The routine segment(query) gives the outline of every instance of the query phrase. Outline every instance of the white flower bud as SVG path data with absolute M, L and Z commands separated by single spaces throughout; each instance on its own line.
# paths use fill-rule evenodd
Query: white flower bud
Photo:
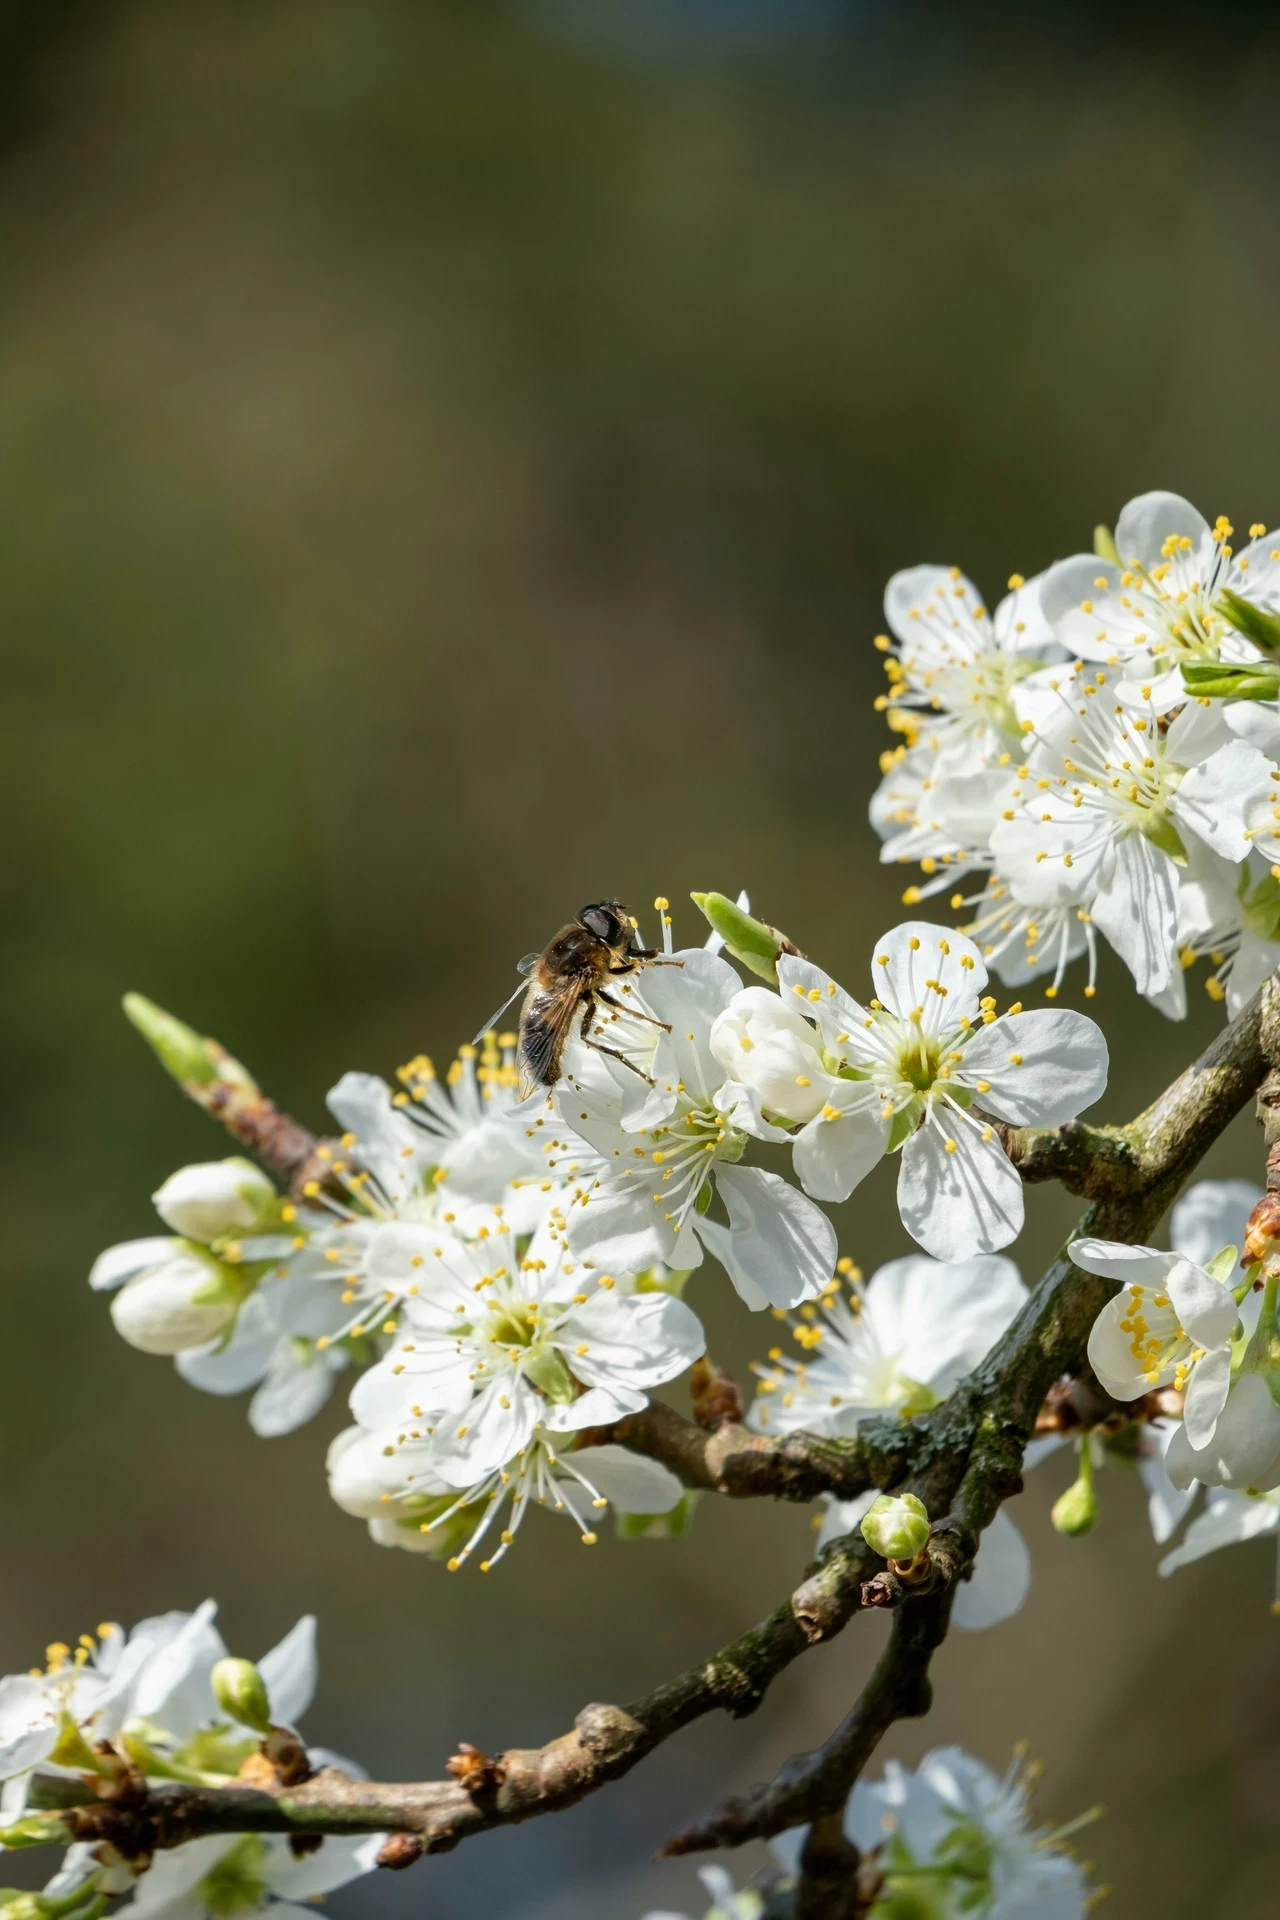
M 330 1444 L 326 1460 L 329 1489 L 332 1498 L 344 1512 L 359 1518 L 383 1517 L 392 1511 L 391 1504 L 383 1498 L 393 1485 L 395 1463 L 384 1454 L 385 1437 L 353 1425 L 339 1433 Z
M 930 1524 L 927 1510 L 921 1500 L 912 1493 L 900 1495 L 879 1495 L 861 1521 L 861 1533 L 872 1549 L 887 1560 L 911 1561 L 925 1548 L 930 1536 Z
M 822 1110 L 833 1080 L 823 1065 L 819 1037 L 813 1025 L 775 993 L 764 988 L 745 988 L 715 1020 L 709 1042 L 712 1053 L 730 1078 L 741 1082 L 758 1094 L 763 1108 L 790 1121 L 806 1123 Z
M 264 1224 L 272 1213 L 276 1196 L 269 1178 L 245 1159 L 232 1158 L 222 1161 L 186 1166 L 168 1178 L 152 1197 L 159 1214 L 175 1233 L 208 1244 L 230 1233 L 253 1230 Z
M 196 1247 L 177 1245 L 172 1257 L 132 1278 L 112 1299 L 111 1316 L 119 1334 L 138 1351 L 159 1355 L 172 1355 L 204 1344 L 226 1331 L 234 1320 L 241 1299 L 224 1267 Z

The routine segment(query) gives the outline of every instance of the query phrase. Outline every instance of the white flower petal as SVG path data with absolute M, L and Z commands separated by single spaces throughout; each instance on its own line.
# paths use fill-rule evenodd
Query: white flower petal
M 1242 1246 L 1247 1221 L 1255 1204 L 1262 1196 L 1262 1189 L 1253 1182 L 1238 1179 L 1201 1181 L 1187 1191 L 1174 1206 L 1170 1220 L 1170 1239 L 1175 1250 L 1202 1268 L 1226 1245 Z M 1241 1277 L 1238 1263 L 1227 1284 L 1235 1284 Z
M 665 1208 L 653 1202 L 652 1175 L 641 1171 L 628 1181 L 620 1180 L 591 1192 L 585 1204 L 574 1205 L 568 1212 L 568 1233 L 570 1249 L 576 1259 L 590 1259 L 603 1270 L 641 1272 L 658 1262 L 686 1270 L 699 1266 L 702 1257 L 694 1234 L 687 1227 L 677 1232 L 676 1223 L 665 1219 Z
M 883 1353 L 896 1355 L 899 1372 L 924 1384 L 941 1399 L 986 1355 L 1029 1297 L 1013 1262 L 1004 1256 L 982 1256 L 960 1263 L 944 1263 L 922 1254 L 896 1259 L 875 1272 L 865 1287 L 859 1323 L 873 1333 Z
M 1208 1352 L 1195 1364 L 1185 1397 L 1184 1423 L 1187 1440 L 1194 1449 L 1210 1445 L 1227 1399 L 1231 1374 L 1231 1354 L 1229 1346 L 1222 1346 Z
M 831 1118 L 825 1109 L 803 1127 L 794 1139 L 793 1167 L 806 1192 L 814 1199 L 837 1202 L 847 1198 L 884 1155 L 890 1123 L 883 1115 L 880 1095 L 863 1084 L 843 1080 L 832 1082 L 827 1105 L 837 1116 Z
M 978 1631 L 999 1623 L 1015 1614 L 1025 1601 L 1031 1583 L 1031 1557 L 1024 1538 L 1004 1508 L 999 1509 L 981 1538 L 970 1579 L 957 1587 L 952 1613 L 952 1623 L 963 1630 Z
M 719 1222 L 704 1218 L 697 1221 L 697 1244 L 706 1248 L 725 1270 L 744 1305 L 753 1312 L 762 1310 L 771 1305 L 768 1297 L 759 1285 L 748 1274 L 737 1267 L 734 1256 L 732 1235 L 729 1229 Z
M 1100 1029 L 1091 1019 L 1075 1011 L 1046 1009 L 1007 1015 L 977 1032 L 965 1048 L 960 1072 L 967 1086 L 985 1079 L 989 1091 L 978 1091 L 979 1102 L 988 1110 L 1015 1125 L 1057 1126 L 1081 1113 L 1105 1092 L 1109 1060 L 1107 1043 Z
M 640 1391 L 630 1391 L 618 1385 L 591 1388 L 568 1405 L 548 1404 L 541 1409 L 542 1425 L 550 1432 L 576 1432 L 591 1427 L 605 1426 L 641 1409 L 647 1402 L 647 1395 Z
M 1070 1241 L 1067 1251 L 1072 1261 L 1082 1270 L 1129 1285 L 1136 1283 L 1145 1287 L 1160 1288 L 1175 1262 L 1176 1256 L 1148 1246 L 1107 1241 L 1086 1236 Z
M 1159 1562 L 1158 1572 L 1163 1576 L 1227 1546 L 1275 1533 L 1280 1527 L 1280 1500 L 1262 1498 L 1215 1487 L 1210 1491 L 1205 1509 L 1190 1525 L 1181 1543 Z
M 96 1292 L 116 1289 L 135 1274 L 166 1262 L 174 1253 L 177 1243 L 173 1237 L 150 1236 L 118 1244 L 104 1251 L 95 1261 L 89 1277 L 89 1284 Z
M 1203 1448 L 1193 1447 L 1184 1424 L 1172 1438 L 1166 1455 L 1166 1469 L 1175 1488 L 1186 1488 L 1194 1478 L 1205 1484 L 1264 1491 L 1280 1483 L 1280 1412 L 1263 1381 L 1255 1372 L 1239 1376 L 1228 1393 L 1226 1404 L 1219 1416 L 1211 1442 Z
M 816 1296 L 833 1276 L 838 1247 L 835 1229 L 822 1211 L 780 1176 L 757 1168 L 723 1165 L 717 1169 L 717 1184 L 729 1217 L 735 1271 L 753 1281 L 774 1307 L 789 1307 Z
M 267 1687 L 272 1719 L 294 1727 L 312 1703 L 318 1676 L 315 1616 L 309 1614 L 301 1617 L 288 1634 L 257 1662 L 258 1669 Z
M 1186 773 L 1170 805 L 1179 826 L 1199 836 L 1215 853 L 1236 864 L 1248 856 L 1252 843 L 1247 827 L 1247 808 L 1259 793 L 1270 795 L 1272 764 L 1259 750 L 1235 739 Z
M 59 1738 L 59 1708 L 42 1679 L 24 1674 L 0 1678 L 0 1779 L 7 1779 L 37 1765 L 51 1753 Z
M 293 1432 L 313 1418 L 326 1405 L 338 1376 L 324 1354 L 312 1348 L 301 1351 L 290 1341 L 281 1341 L 264 1379 L 250 1403 L 249 1422 L 253 1432 L 264 1438 L 278 1437 Z
M 1185 1517 L 1195 1498 L 1195 1489 L 1181 1490 L 1173 1488 L 1165 1467 L 1165 1452 L 1179 1423 L 1163 1417 L 1149 1423 L 1142 1430 L 1138 1466 L 1148 1497 L 1148 1516 L 1155 1544 L 1162 1544 L 1170 1538 Z
M 903 1145 L 897 1195 L 900 1217 L 908 1233 L 935 1258 L 952 1261 L 967 1260 L 976 1254 L 997 1252 L 1016 1238 L 1025 1220 L 1022 1183 L 996 1138 L 984 1142 L 973 1126 L 955 1118 L 955 1151 L 948 1151 L 941 1129 L 925 1124 Z
M 1155 490 L 1136 497 L 1122 509 L 1115 531 L 1115 543 L 1122 565 L 1135 564 L 1147 573 L 1161 564 L 1165 542 L 1171 536 L 1188 537 L 1197 549 L 1210 531 L 1208 524 L 1196 508 L 1183 497 L 1173 493 Z
M 643 1388 L 674 1379 L 705 1351 L 705 1335 L 699 1318 L 686 1303 L 665 1292 L 626 1296 L 601 1289 L 572 1314 L 560 1337 L 574 1348 L 568 1356 L 573 1371 L 587 1386 Z M 577 1352 L 579 1341 L 588 1350 Z
M 522 1375 L 504 1371 L 465 1407 L 460 1414 L 437 1428 L 432 1446 L 432 1460 L 441 1477 L 451 1486 L 466 1488 L 512 1459 L 531 1439 L 545 1403 Z
M 561 1465 L 581 1473 L 598 1493 L 621 1511 L 640 1514 L 668 1513 L 683 1497 L 684 1487 L 674 1474 L 660 1463 L 611 1443 L 573 1451 L 572 1455 L 562 1456 Z
M 1091 902 L 1090 911 L 1094 923 L 1129 968 L 1141 995 L 1161 993 L 1168 985 L 1177 962 L 1175 951 L 1177 926 L 1177 871 L 1171 859 L 1140 832 L 1131 831 L 1116 843 L 1110 872 Z
M 955 1025 L 963 1017 L 975 1018 L 987 975 L 981 954 L 972 941 L 957 931 L 945 931 L 932 923 L 916 921 L 900 924 L 876 943 L 872 972 L 874 996 L 899 1017 L 908 1020 L 916 1007 L 926 1008 L 925 1027 L 937 1024 L 944 1003 L 948 1022 Z M 945 991 L 945 998 L 925 984 L 932 979 Z
M 1228 1289 L 1212 1279 L 1195 1264 L 1179 1257 L 1170 1268 L 1163 1284 L 1187 1333 L 1202 1347 L 1212 1348 L 1230 1340 L 1239 1313 L 1234 1298 Z
M 1105 1303 L 1090 1330 L 1087 1346 L 1088 1359 L 1104 1389 L 1116 1399 L 1129 1400 L 1139 1397 L 1150 1389 L 1152 1382 L 1148 1380 L 1145 1360 L 1134 1355 L 1134 1335 L 1121 1330 L 1121 1322 L 1128 1322 L 1131 1303 L 1126 1293 Z M 1171 1369 L 1165 1369 L 1166 1375 L 1171 1376 Z

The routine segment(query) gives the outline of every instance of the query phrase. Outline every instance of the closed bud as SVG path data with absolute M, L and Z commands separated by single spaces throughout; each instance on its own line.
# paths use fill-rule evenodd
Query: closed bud
M 265 1736 L 271 1729 L 270 1704 L 266 1685 L 257 1667 L 247 1659 L 226 1656 L 215 1663 L 210 1676 L 212 1691 L 220 1709 L 232 1720 Z
M 69 1836 L 66 1824 L 59 1812 L 34 1812 L 8 1826 L 0 1827 L 0 1846 L 15 1850 L 23 1848 L 67 1843 Z
M 861 1521 L 861 1533 L 872 1549 L 887 1560 L 913 1561 L 927 1545 L 931 1530 L 927 1509 L 918 1497 L 910 1493 L 898 1495 L 879 1495 Z
M 1227 589 L 1220 593 L 1215 603 L 1215 609 L 1265 653 L 1272 656 L 1280 655 L 1280 616 L 1265 611 L 1233 591 Z
M 1252 1266 L 1266 1259 L 1280 1241 L 1280 1193 L 1268 1191 L 1262 1195 L 1249 1216 L 1242 1253 L 1242 1261 L 1245 1266 Z
M 1086 1434 L 1081 1444 L 1079 1477 L 1056 1502 L 1051 1511 L 1052 1523 L 1058 1532 L 1070 1538 L 1083 1537 L 1092 1531 L 1097 1524 L 1100 1514 L 1093 1483 L 1093 1462 L 1090 1436 Z
M 140 994 L 131 992 L 124 996 L 123 1005 L 126 1016 L 147 1041 L 171 1076 L 188 1090 L 206 1088 L 217 1080 L 232 1085 L 247 1093 L 257 1093 L 256 1085 L 247 1071 L 216 1042 L 202 1037 L 191 1028 Z
M 244 1278 L 193 1243 L 175 1240 L 171 1257 L 131 1278 L 112 1299 L 111 1316 L 119 1334 L 132 1346 L 144 1353 L 170 1356 L 213 1340 L 231 1328 L 245 1293 Z
M 1121 564 L 1119 554 L 1112 531 L 1107 526 L 1100 524 L 1094 528 L 1093 550 L 1097 557 L 1115 564 Z
M 272 1222 L 277 1195 L 269 1178 L 247 1160 L 231 1158 L 221 1161 L 186 1166 L 169 1177 L 151 1198 L 162 1218 L 178 1235 L 209 1244 L 232 1234 L 263 1229 Z
M 1275 699 L 1280 688 L 1280 667 L 1266 662 L 1240 664 L 1218 661 L 1187 661 L 1181 667 L 1184 689 L 1190 696 L 1198 698 L 1226 698 L 1250 700 Z
M 368 1519 L 386 1513 L 389 1503 L 387 1496 L 396 1484 L 395 1463 L 386 1457 L 383 1438 L 356 1425 L 340 1432 L 330 1444 L 326 1461 L 329 1495 L 343 1511 L 353 1516 Z
M 782 933 L 754 917 L 725 896 L 714 892 L 703 893 L 693 892 L 691 897 L 731 955 L 753 972 L 773 985 L 777 985 L 776 961 L 783 954 L 798 955 L 800 950 Z

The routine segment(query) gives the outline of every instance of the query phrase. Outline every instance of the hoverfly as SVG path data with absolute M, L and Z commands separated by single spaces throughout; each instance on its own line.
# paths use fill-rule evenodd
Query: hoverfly
M 670 1032 L 670 1026 L 635 1008 L 629 1007 L 609 993 L 608 982 L 649 965 L 682 965 L 638 944 L 634 923 L 620 901 L 610 900 L 585 906 L 573 922 L 563 928 L 541 953 L 529 954 L 517 964 L 523 981 L 481 1031 L 491 1029 L 521 991 L 526 995 L 519 1022 L 519 1065 L 531 1087 L 552 1088 L 561 1078 L 563 1049 L 581 1012 L 580 1036 L 587 1045 L 647 1078 L 624 1053 L 591 1037 L 601 1005 Z

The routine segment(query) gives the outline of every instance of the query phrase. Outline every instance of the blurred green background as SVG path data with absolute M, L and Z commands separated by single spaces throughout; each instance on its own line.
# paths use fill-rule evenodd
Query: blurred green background
M 880 591 L 896 566 L 959 561 L 987 590 L 1077 548 L 1137 490 L 1165 485 L 1243 523 L 1280 519 L 1276 147 L 1280 42 L 1265 13 L 1119 9 L 839 5 L 836 0 L 419 0 L 127 0 L 0 6 L 0 592 L 3 596 L 5 1296 L 0 1368 L 1 1667 L 24 1669 L 49 1639 L 217 1594 L 234 1648 L 259 1654 L 307 1607 L 321 1614 L 324 1681 L 310 1730 L 388 1777 L 435 1775 L 454 1746 L 541 1742 L 589 1699 L 626 1699 L 734 1634 L 794 1585 L 810 1541 L 808 1513 L 703 1502 L 691 1541 L 578 1548 L 568 1529 L 536 1518 L 491 1581 L 378 1550 L 328 1502 L 320 1459 L 342 1408 L 287 1441 L 256 1442 L 237 1403 L 204 1398 L 119 1341 L 83 1280 L 104 1244 L 152 1229 L 148 1193 L 178 1164 L 225 1148 L 168 1085 L 117 1011 L 135 986 L 222 1039 L 313 1125 L 340 1070 L 450 1053 L 491 1009 L 515 959 L 602 892 L 648 902 L 696 887 L 738 888 L 855 989 L 906 876 L 878 867 L 865 807 L 877 777 Z M 997 1767 L 1023 1736 L 1046 1765 L 1045 1816 L 1108 1805 L 1088 1844 L 1121 1915 L 1274 1914 L 1277 1645 L 1268 1549 L 1252 1547 L 1158 1583 L 1137 1485 L 1108 1474 L 1105 1524 L 1085 1543 L 1058 1539 L 1046 1514 L 1071 1467 L 1053 1460 L 1013 1509 L 1036 1551 L 1032 1602 L 1013 1623 L 944 1648 L 932 1718 L 893 1732 L 888 1753 L 957 1738 Z M 706 1721 L 589 1804 L 339 1895 L 343 1913 L 626 1920 L 656 1905 L 704 1910 L 690 1866 L 651 1864 L 671 1827 L 826 1734 L 871 1664 L 881 1629 L 867 1620 L 793 1668 L 749 1722 Z M 1219 1019 L 1202 997 L 1181 1030 L 1141 1006 L 1113 966 L 1093 1007 L 1114 1047 L 1109 1115 L 1123 1118 L 1173 1075 Z M 842 1213 L 843 1247 L 866 1267 L 906 1250 L 885 1168 Z M 693 1286 L 719 1355 L 740 1367 L 771 1343 L 708 1268 Z M 1020 1258 L 1030 1279 L 1072 1216 L 1065 1199 L 1037 1192 Z M 1258 1140 L 1246 1119 L 1212 1155 L 1213 1171 L 1258 1174 Z

